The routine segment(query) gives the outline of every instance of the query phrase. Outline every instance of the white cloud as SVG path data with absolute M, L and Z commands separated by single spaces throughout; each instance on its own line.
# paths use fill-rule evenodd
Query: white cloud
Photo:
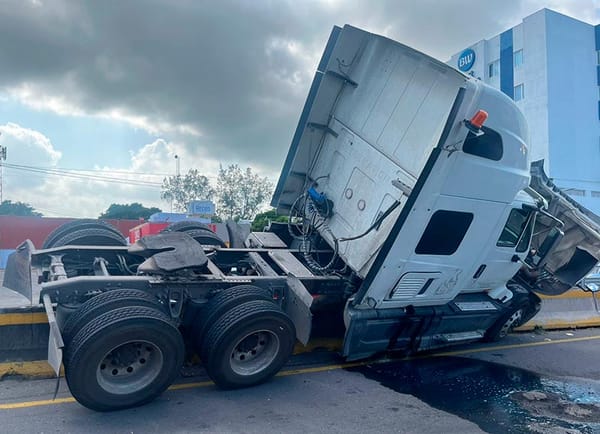
M 59 167 L 61 155 L 49 138 L 40 132 L 12 123 L 0 126 L 1 137 L 0 143 L 8 148 L 9 161 L 17 162 L 20 166 L 40 167 L 51 171 L 55 174 L 19 170 L 9 165 L 4 168 L 4 199 L 26 202 L 47 216 L 97 217 L 113 203 L 126 203 L 139 202 L 148 207 L 154 206 L 170 212 L 170 204 L 160 200 L 160 185 L 164 177 L 174 175 L 176 165 L 175 154 L 179 158 L 182 175 L 192 168 L 198 169 L 201 173 L 210 174 L 209 179 L 215 183 L 219 163 L 198 152 L 192 152 L 180 143 L 170 142 L 160 138 L 143 146 L 138 150 L 130 154 L 130 162 L 126 168 L 100 167 L 87 171 L 67 171 Z
M 61 158 L 61 152 L 55 149 L 49 138 L 37 131 L 23 127 L 15 123 L 10 122 L 4 125 L 0 125 L 1 140 L 0 143 L 9 149 L 11 160 L 22 162 L 28 165 L 55 166 Z
M 86 172 L 66 172 L 57 167 L 61 158 L 61 153 L 46 135 L 40 132 L 14 123 L 0 125 L 0 143 L 7 148 L 7 160 L 3 175 L 3 199 L 29 203 L 35 208 L 50 216 L 96 217 L 112 203 L 146 202 L 154 206 L 161 205 L 159 195 L 160 188 L 156 184 L 161 182 L 162 176 L 142 175 L 136 172 L 144 169 L 148 173 L 156 173 L 162 166 L 156 161 L 160 156 L 146 150 L 151 149 L 177 149 L 162 140 L 147 145 L 131 157 L 130 167 L 124 171 L 116 171 L 111 168 Z M 134 182 L 139 185 L 110 182 L 112 180 L 121 180 L 125 182 Z
M 131 109 L 116 107 L 95 111 L 85 108 L 66 96 L 69 92 L 62 90 L 56 95 L 43 85 L 32 83 L 22 83 L 17 86 L 6 89 L 6 93 L 12 98 L 32 109 L 39 111 L 49 111 L 59 115 L 77 117 L 86 116 L 126 123 L 133 127 L 142 129 L 153 135 L 170 134 L 177 134 L 198 137 L 202 135 L 198 128 L 194 125 L 182 123 L 173 123 L 142 114 L 134 113 Z

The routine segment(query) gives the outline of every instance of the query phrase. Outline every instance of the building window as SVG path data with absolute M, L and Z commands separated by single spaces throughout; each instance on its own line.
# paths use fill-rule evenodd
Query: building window
M 524 93 L 524 85 L 522 84 L 520 84 L 514 87 L 514 101 L 518 101 L 523 100 L 525 96 Z
M 488 64 L 488 77 L 492 78 L 499 75 L 500 69 L 499 64 L 499 60 L 496 60 Z
M 600 191 L 591 191 L 591 197 L 600 198 Z
M 415 254 L 430 255 L 451 255 L 456 252 L 465 236 L 474 216 L 472 213 L 442 210 L 438 210 L 432 216 L 415 250 Z
M 572 188 L 562 190 L 570 196 L 574 196 L 583 197 L 585 196 L 585 190 L 582 189 Z
M 516 69 L 520 68 L 523 64 L 523 51 L 522 49 L 515 52 L 514 53 L 513 57 L 514 61 L 514 65 L 515 69 Z

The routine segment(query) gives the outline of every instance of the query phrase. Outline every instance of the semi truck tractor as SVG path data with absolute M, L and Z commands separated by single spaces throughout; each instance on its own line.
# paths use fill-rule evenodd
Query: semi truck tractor
M 144 404 L 162 393 L 175 379 L 187 353 L 197 353 L 211 379 L 221 388 L 240 388 L 267 381 L 284 366 L 297 342 L 308 344 L 316 318 L 339 318 L 345 332 L 341 356 L 350 361 L 389 351 L 412 353 L 464 342 L 500 339 L 514 327 L 532 318 L 540 308 L 539 294 L 559 295 L 577 284 L 600 260 L 600 232 L 597 218 L 555 187 L 545 175 L 542 162 L 530 164 L 527 121 L 510 98 L 478 80 L 409 47 L 350 26 L 334 27 L 316 72 L 272 200 L 279 213 L 289 217 L 288 223 L 275 223 L 242 239 L 231 224 L 228 248 L 199 224 L 143 238 L 131 246 L 53 244 L 39 250 L 26 240 L 10 258 L 3 284 L 31 298 L 36 280 L 41 286 L 38 301 L 44 305 L 50 323 L 49 361 L 58 374 L 62 365 L 71 394 L 83 405 L 102 412 Z M 65 232 L 90 231 L 89 227 L 72 224 Z M 110 229 L 94 227 L 96 237 Z

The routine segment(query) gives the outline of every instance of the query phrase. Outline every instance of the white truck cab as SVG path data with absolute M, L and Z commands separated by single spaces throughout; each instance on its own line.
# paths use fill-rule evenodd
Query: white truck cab
M 300 246 L 311 259 L 312 236 L 317 233 L 362 283 L 345 307 L 346 328 L 344 355 L 356 359 L 411 339 L 426 327 L 428 331 L 417 344 L 421 350 L 453 341 L 484 337 L 498 320 L 524 321 L 536 313 L 540 302 L 532 291 L 543 292 L 538 264 L 532 264 L 531 238 L 541 245 L 540 234 L 534 236 L 537 221 L 544 212 L 545 235 L 551 230 L 553 245 L 559 241 L 563 221 L 543 210 L 549 200 L 531 188 L 527 122 L 512 100 L 499 91 L 436 60 L 400 43 L 347 26 L 334 29 L 315 77 L 272 202 L 278 211 L 303 224 Z M 588 221 L 589 244 L 584 269 L 600 259 L 598 227 Z M 561 286 L 563 291 L 574 285 L 582 276 Z M 321 271 L 334 271 L 326 266 Z

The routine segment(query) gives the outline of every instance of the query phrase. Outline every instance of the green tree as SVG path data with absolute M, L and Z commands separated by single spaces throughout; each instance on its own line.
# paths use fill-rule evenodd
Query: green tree
M 211 186 L 207 177 L 199 174 L 198 170 L 194 169 L 190 169 L 187 174 L 167 177 L 163 181 L 161 195 L 161 199 L 172 202 L 174 209 L 181 211 L 185 211 L 189 202 L 193 200 L 211 200 L 214 194 L 214 190 Z
M 98 218 L 105 219 L 137 219 L 142 218 L 146 220 L 153 214 L 161 211 L 159 208 L 155 207 L 148 208 L 139 203 L 135 202 L 130 204 L 111 204 L 106 211 L 101 214 Z
M 257 214 L 254 219 L 251 226 L 251 231 L 262 231 L 268 226 L 269 222 L 287 222 L 289 217 L 285 216 L 278 215 L 275 209 L 272 209 L 267 211 Z
M 41 217 L 42 213 L 35 211 L 33 207 L 27 203 L 19 202 L 13 202 L 9 200 L 4 200 L 0 205 L 0 215 L 32 216 Z
M 220 167 L 218 175 L 216 191 L 219 214 L 228 219 L 251 219 L 255 216 L 271 195 L 273 190 L 273 184 L 265 177 L 261 177 L 257 174 L 253 173 L 251 168 L 242 169 L 236 164 L 232 164 L 226 168 Z

